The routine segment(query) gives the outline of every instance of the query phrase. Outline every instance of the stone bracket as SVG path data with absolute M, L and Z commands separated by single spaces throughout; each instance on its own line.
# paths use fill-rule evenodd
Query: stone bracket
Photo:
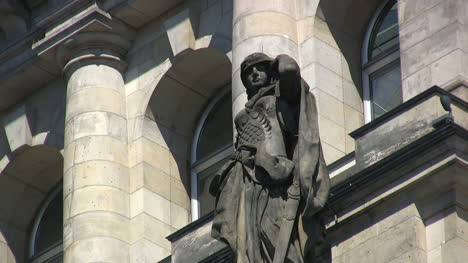
M 174 56 L 183 53 L 188 50 L 194 49 L 196 42 L 196 37 L 198 26 L 199 15 L 192 10 L 187 8 L 166 20 L 164 24 Z
M 22 105 L 7 115 L 2 119 L 2 123 L 5 128 L 5 132 L 11 152 L 19 152 L 32 145 L 32 133 L 30 125 L 27 114 L 27 105 Z

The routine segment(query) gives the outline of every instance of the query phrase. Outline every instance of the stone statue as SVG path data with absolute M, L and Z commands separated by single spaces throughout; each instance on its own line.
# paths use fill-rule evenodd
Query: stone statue
M 314 262 L 314 248 L 323 238 L 323 227 L 317 215 L 318 211 L 323 208 L 327 200 L 330 184 L 328 172 L 324 161 L 319 137 L 316 104 L 308 86 L 301 78 L 299 66 L 292 58 L 286 55 L 279 55 L 275 60 L 262 53 L 254 53 L 245 58 L 241 65 L 241 78 L 247 92 L 248 100 L 244 108 L 235 118 L 235 125 L 237 132 L 235 145 L 236 151 L 225 165 L 219 170 L 210 186 L 210 191 L 216 195 L 216 205 L 211 236 L 228 244 L 233 250 L 236 263 L 247 263 Z

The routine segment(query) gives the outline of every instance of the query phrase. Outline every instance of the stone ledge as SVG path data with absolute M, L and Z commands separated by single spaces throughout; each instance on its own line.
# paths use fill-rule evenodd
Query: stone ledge
M 459 104 L 465 108 L 468 108 L 468 103 L 447 91 L 443 89 L 438 86 L 432 86 L 432 87 L 423 92 L 388 112 L 384 114 L 378 118 L 364 125 L 358 129 L 354 131 L 349 134 L 352 138 L 357 139 L 361 137 L 370 132 L 384 123 L 391 120 L 399 115 L 403 112 L 426 100 L 431 97 L 436 96 L 446 95 L 450 97 L 455 103 Z
M 389 176 L 396 167 L 410 161 L 414 161 L 413 158 L 428 152 L 434 147 L 439 145 L 453 135 L 458 137 L 465 141 L 468 136 L 468 131 L 464 128 L 453 122 L 443 122 L 438 128 L 426 135 L 403 148 L 395 152 L 383 159 L 364 169 L 358 170 L 343 181 L 337 181 L 337 184 L 333 185 L 330 195 L 329 204 L 328 206 L 333 206 L 338 204 L 344 200 L 344 198 L 348 198 L 355 189 L 368 189 L 372 183 L 385 178 L 386 181 L 392 180 Z M 450 145 L 446 146 L 447 150 L 453 150 Z M 439 152 L 442 152 L 443 148 L 438 148 Z
M 465 112 L 468 110 L 468 103 L 464 101 L 455 95 L 437 86 L 433 87 L 420 94 L 378 118 L 355 131 L 350 134 L 356 141 L 356 162 L 360 170 L 364 169 L 382 160 L 410 144 L 435 130 L 433 126 L 433 122 L 447 114 L 448 110 L 444 104 L 450 104 L 451 110 L 452 118 L 457 125 L 464 129 L 468 129 Z M 443 103 L 442 99 L 449 101 L 449 103 Z

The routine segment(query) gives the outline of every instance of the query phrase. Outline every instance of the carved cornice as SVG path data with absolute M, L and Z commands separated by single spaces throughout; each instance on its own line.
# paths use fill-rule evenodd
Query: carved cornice
M 96 5 L 93 5 L 88 8 L 59 26 L 50 30 L 43 39 L 38 42 L 33 46 L 33 50 L 37 51 L 38 55 L 47 59 L 53 61 L 69 75 L 76 67 L 88 63 L 99 63 L 108 64 L 116 68 L 121 71 L 125 71 L 126 65 L 123 59 L 130 47 L 135 34 L 134 30 L 114 19 L 107 13 L 102 10 Z M 68 22 L 73 20 L 73 24 Z
M 75 35 L 60 45 L 55 52 L 56 62 L 63 70 L 66 80 L 77 68 L 91 64 L 102 64 L 110 66 L 118 70 L 123 73 L 126 70 L 127 64 L 123 58 L 130 47 L 131 43 L 126 39 L 117 34 L 108 32 L 83 32 Z
M 126 67 L 123 59 L 135 36 L 135 30 L 131 28 L 102 9 L 93 1 L 85 0 L 71 1 L 69 5 L 75 8 L 65 16 L 54 16 L 53 20 L 41 29 L 36 28 L 23 38 L 15 41 L 0 53 L 0 60 L 5 62 L 0 65 L 0 111 L 5 110 L 55 78 L 60 77 L 66 64 L 72 59 L 76 62 L 85 63 L 84 59 L 91 59 L 90 55 L 94 55 L 94 59 L 98 59 L 102 63 L 106 62 L 122 71 Z

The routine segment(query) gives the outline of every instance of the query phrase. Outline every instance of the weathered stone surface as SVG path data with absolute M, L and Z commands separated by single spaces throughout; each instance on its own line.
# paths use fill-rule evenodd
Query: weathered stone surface
M 466 78 L 467 73 L 464 66 L 466 55 L 466 36 L 467 32 L 463 29 L 466 22 L 466 17 L 465 13 L 466 5 L 465 1 L 451 0 L 446 1 L 431 1 L 425 4 L 425 8 L 420 4 L 407 1 L 399 2 L 400 10 L 400 39 L 403 85 L 403 92 L 405 101 L 411 98 L 423 90 L 433 85 L 440 85 L 443 87 L 448 87 L 461 78 Z M 421 80 L 424 82 L 417 82 Z
M 73 140 L 88 136 L 99 136 L 106 135 L 120 140 L 123 142 L 127 142 L 127 133 L 126 120 L 120 115 L 116 115 L 112 113 L 106 112 L 95 111 L 93 112 L 85 112 L 76 116 L 73 120 Z
M 119 92 L 124 83 L 120 73 L 115 69 L 111 67 L 103 65 L 88 65 L 81 68 L 75 72 L 73 74 L 68 81 L 67 92 L 67 97 L 77 92 L 84 91 L 82 90 L 97 88 L 97 87 L 110 89 Z
M 109 136 L 88 136 L 75 140 L 74 143 L 76 144 L 74 156 L 74 163 L 77 164 L 83 162 L 95 160 L 102 160 L 114 162 L 118 163 L 122 165 L 127 165 L 127 144 L 119 140 Z
M 176 263 L 189 262 L 198 262 L 213 254 L 226 246 L 225 244 L 216 240 L 211 237 L 211 222 L 209 222 L 199 227 L 195 230 L 187 234 L 180 239 L 174 242 L 172 248 L 172 262 Z
M 332 121 L 326 118 L 319 115 L 319 125 L 321 137 L 321 140 L 326 143 L 332 146 L 343 153 L 345 152 L 345 131 L 344 127 L 338 125 Z
M 316 63 L 315 67 L 315 71 L 317 80 L 315 82 L 316 84 L 315 88 L 317 88 L 336 98 L 338 100 L 342 102 L 344 98 L 343 97 L 343 82 L 341 77 L 332 71 Z
M 156 244 L 149 241 L 145 239 L 142 239 L 131 245 L 130 250 L 130 262 L 147 263 L 151 263 L 158 262 L 162 259 L 170 255 L 170 250 L 167 250 Z
M 345 127 L 344 114 L 344 106 L 342 101 L 337 99 L 333 96 L 329 95 L 329 92 L 324 92 L 322 89 L 318 88 L 311 91 L 314 95 L 317 101 L 317 106 L 318 114 L 332 121 L 341 127 Z
M 245 40 L 241 42 L 237 45 L 233 47 L 232 70 L 234 72 L 240 68 L 240 65 L 243 59 L 253 52 L 262 52 L 268 55 L 273 57 L 278 54 L 286 54 L 290 56 L 297 61 L 299 60 L 299 48 L 297 44 L 293 41 L 287 38 L 279 36 L 274 36 L 266 35 L 264 36 L 259 36 L 250 38 Z
M 180 229 L 185 226 L 189 223 L 189 213 L 186 208 L 180 206 L 174 203 L 171 203 L 170 206 L 171 226 L 172 226 L 176 229 Z
M 126 166 L 116 162 L 100 160 L 93 160 L 80 163 L 76 165 L 71 169 L 72 175 L 73 185 L 74 189 L 77 189 L 88 186 L 108 186 L 116 188 L 124 192 L 128 192 L 129 190 L 128 168 Z
M 164 198 L 159 195 L 148 190 L 143 188 L 131 194 L 130 200 L 131 212 L 130 216 L 132 218 L 142 213 L 146 213 L 159 220 L 169 225 L 171 224 L 171 204 L 169 200 Z
M 32 135 L 31 128 L 29 123 L 26 105 L 22 105 L 9 114 L 3 117 L 2 123 L 5 128 L 5 133 L 8 140 L 8 143 L 11 151 L 16 151 L 21 149 L 27 146 L 31 146 L 32 142 Z
M 427 38 L 430 34 L 428 26 L 428 17 L 425 15 L 421 15 L 416 17 L 410 21 L 403 23 L 400 27 L 399 37 L 400 39 L 400 47 L 402 50 L 406 50 L 421 41 Z
M 130 201 L 127 193 L 113 187 L 105 186 L 87 186 L 75 190 L 71 195 L 70 193 L 71 199 L 70 216 L 72 217 L 81 213 L 96 211 L 107 211 L 119 214 L 125 217 L 129 217 L 130 213 Z
M 343 88 L 343 93 L 344 103 L 349 106 L 350 106 L 356 110 L 361 113 L 363 113 L 363 100 L 360 94 L 359 89 L 357 86 L 345 79 L 343 79 L 343 84 L 342 82 Z
M 85 239 L 74 242 L 71 246 L 67 247 L 64 253 L 64 263 L 77 263 L 100 262 L 107 263 L 116 262 L 120 262 L 124 263 L 129 262 L 129 245 L 122 241 L 114 238 L 106 237 L 95 237 L 91 238 Z M 104 247 L 107 249 L 102 249 Z
M 193 14 L 194 10 L 190 9 L 186 9 L 171 17 L 164 22 L 164 25 L 170 41 L 172 49 L 172 54 L 176 55 L 190 48 L 193 48 L 195 43 L 195 31 L 198 26 L 198 18 L 197 14 Z
M 403 98 L 411 98 L 415 96 L 426 89 L 431 85 L 432 81 L 432 76 L 431 71 L 429 67 L 426 67 L 408 76 L 403 82 L 403 86 L 410 87 L 412 88 L 408 89 L 403 89 L 402 92 Z
M 124 117 L 126 113 L 125 112 L 125 108 L 123 105 L 123 98 L 122 94 L 115 91 L 111 89 L 95 87 L 90 89 L 84 89 L 75 93 L 67 99 L 67 107 L 66 122 L 80 114 L 88 112 L 107 112 L 116 114 Z
M 79 214 L 73 217 L 73 224 L 71 229 L 74 240 L 82 240 L 95 237 L 109 237 L 114 238 L 120 240 L 124 242 L 128 242 L 130 237 L 129 224 L 130 222 L 128 218 L 115 213 L 108 212 L 104 212 L 86 213 Z
M 233 21 L 235 21 L 249 14 L 253 13 L 269 11 L 276 12 L 291 16 L 291 17 L 295 17 L 295 13 L 296 11 L 295 6 L 283 1 L 279 0 L 275 0 L 271 1 L 263 0 L 253 2 L 246 0 L 233 0 L 234 8 L 234 17 L 237 19 Z
M 359 128 L 364 124 L 364 117 L 362 113 L 349 106 L 345 104 L 343 105 L 344 115 L 344 126 L 346 130 L 346 134 Z
M 398 118 L 391 119 L 365 135 L 357 139 L 357 147 L 356 151 L 358 161 L 364 168 L 380 160 L 418 138 L 426 134 L 432 130 L 432 121 L 443 115 L 445 112 L 442 107 L 438 96 L 433 96 L 422 103 L 414 107 L 410 110 L 401 114 Z
M 133 244 L 139 240 L 143 240 L 145 239 L 161 247 L 166 250 L 171 251 L 171 243 L 165 238 L 169 235 L 174 232 L 175 229 L 169 225 L 164 223 L 149 215 L 145 213 L 142 213 L 131 219 L 132 230 L 131 235 L 131 243 Z
M 414 249 L 420 249 L 424 250 L 425 241 L 424 230 L 424 225 L 421 219 L 413 217 L 378 235 L 362 243 L 358 246 L 345 252 L 339 258 L 332 260 L 335 262 L 389 262 L 395 260 Z
M 233 27 L 233 45 L 236 46 L 243 41 L 257 36 L 274 35 L 286 38 L 296 43 L 298 42 L 297 37 L 297 28 L 295 19 L 287 15 L 275 12 L 259 12 L 257 13 L 252 13 L 237 20 Z
M 170 186 L 171 192 L 171 201 L 176 204 L 188 210 L 190 206 L 190 199 L 189 192 L 182 182 L 178 179 L 172 177 Z

